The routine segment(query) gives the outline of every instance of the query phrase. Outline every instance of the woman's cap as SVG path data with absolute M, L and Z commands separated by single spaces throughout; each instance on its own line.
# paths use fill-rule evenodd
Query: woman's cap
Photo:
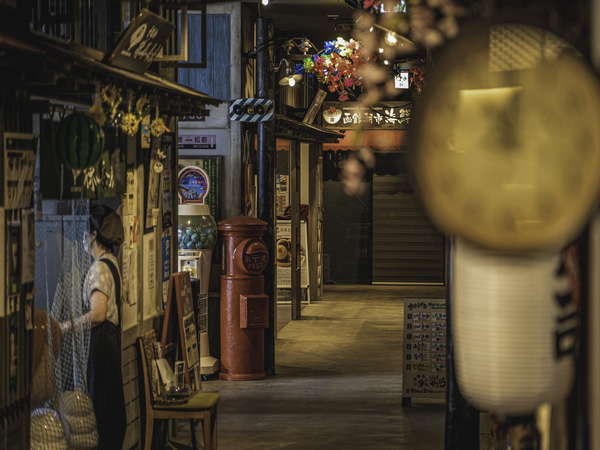
M 114 210 L 104 205 L 95 205 L 91 208 L 90 215 L 90 221 L 100 237 L 101 240 L 112 246 L 119 246 L 123 243 L 124 237 L 123 225 L 120 217 Z

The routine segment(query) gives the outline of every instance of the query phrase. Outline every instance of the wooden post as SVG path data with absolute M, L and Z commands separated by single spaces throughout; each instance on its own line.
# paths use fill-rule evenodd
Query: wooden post
M 290 194 L 291 216 L 291 245 L 292 249 L 291 268 L 291 300 L 292 306 L 291 310 L 292 320 L 301 320 L 301 307 L 302 303 L 301 284 L 300 247 L 301 243 L 300 234 L 300 191 L 301 187 L 300 182 L 300 143 L 295 140 L 291 142 L 290 155 Z
M 264 348 L 264 354 L 265 370 L 268 375 L 275 375 L 275 341 L 276 319 L 276 295 L 275 248 L 275 219 L 274 196 L 275 175 L 274 164 L 274 136 L 271 123 L 259 122 L 258 127 L 257 177 L 258 205 L 258 217 L 268 224 L 263 239 L 270 255 L 270 263 L 264 272 L 265 282 L 265 293 L 271 300 L 269 304 L 269 320 L 273 326 L 265 329 Z M 267 43 L 268 39 L 268 21 L 262 17 L 258 17 L 256 24 L 257 45 L 256 74 L 257 97 L 267 98 L 271 85 L 269 51 Z
M 320 185 L 317 180 L 318 164 L 318 158 L 320 151 L 318 144 L 310 144 L 309 151 L 309 169 L 308 167 L 309 193 L 308 240 L 307 256 L 309 259 L 309 282 L 310 300 L 317 300 L 319 296 L 318 290 L 319 286 L 318 273 L 318 266 L 320 262 L 318 244 L 319 210 L 319 202 L 318 200 Z

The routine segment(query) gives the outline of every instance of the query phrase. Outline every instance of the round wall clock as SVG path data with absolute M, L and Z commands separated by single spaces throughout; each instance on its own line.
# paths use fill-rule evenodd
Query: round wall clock
M 561 247 L 578 232 L 600 195 L 600 98 L 598 82 L 583 60 L 564 42 L 545 30 L 521 25 L 494 26 L 480 35 L 466 35 L 451 43 L 437 61 L 413 125 L 413 159 L 416 177 L 426 209 L 436 224 L 446 233 L 457 235 L 488 248 L 507 251 L 522 251 Z

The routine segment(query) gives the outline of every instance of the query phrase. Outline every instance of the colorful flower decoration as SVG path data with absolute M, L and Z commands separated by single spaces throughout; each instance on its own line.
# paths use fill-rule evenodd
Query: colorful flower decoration
M 418 66 L 410 69 L 411 88 L 413 88 L 419 95 L 423 91 L 425 83 L 425 75 L 424 70 L 422 66 Z
M 345 101 L 349 99 L 351 90 L 362 85 L 362 81 L 358 73 L 358 68 L 365 61 L 359 51 L 360 47 L 358 41 L 351 39 L 348 41 L 340 37 L 335 40 L 325 42 L 323 50 L 316 54 L 304 59 L 303 71 L 309 75 L 316 76 L 319 82 L 326 87 L 329 92 L 337 94 L 340 101 Z
M 384 6 L 387 8 L 393 7 L 392 12 L 406 12 L 407 4 L 406 0 L 389 0 L 386 2 L 383 0 L 363 0 L 362 5 L 363 9 L 373 13 L 381 13 Z

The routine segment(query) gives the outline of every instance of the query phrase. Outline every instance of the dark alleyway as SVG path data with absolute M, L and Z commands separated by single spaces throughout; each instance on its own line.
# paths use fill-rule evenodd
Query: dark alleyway
M 306 306 L 303 311 L 303 321 L 288 322 L 279 332 L 277 350 L 278 376 L 260 382 L 205 382 L 205 389 L 220 391 L 222 397 L 219 436 L 219 447 L 227 450 L 282 449 L 305 450 L 334 449 L 384 449 L 437 450 L 443 447 L 444 407 L 439 403 L 416 403 L 410 410 L 401 407 L 402 383 L 403 297 L 439 297 L 444 294 L 435 288 L 399 288 L 356 286 L 341 286 L 328 288 L 323 301 Z

